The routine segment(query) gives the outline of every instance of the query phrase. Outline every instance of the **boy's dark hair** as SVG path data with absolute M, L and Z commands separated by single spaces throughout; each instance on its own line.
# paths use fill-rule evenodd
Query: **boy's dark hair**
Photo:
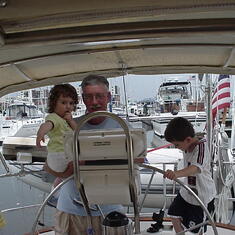
M 48 101 L 48 112 L 50 113 L 54 112 L 54 111 L 56 104 L 57 101 L 60 96 L 61 95 L 65 97 L 71 97 L 75 104 L 74 111 L 76 110 L 76 104 L 78 104 L 78 97 L 76 89 L 71 85 L 69 84 L 58 84 L 60 85 L 55 85 L 50 91 Z
M 183 141 L 188 137 L 193 137 L 195 136 L 195 132 L 192 124 L 186 119 L 182 117 L 176 117 L 169 122 L 166 128 L 164 135 L 165 139 L 169 142 L 176 141 Z
M 86 86 L 91 85 L 97 85 L 102 84 L 106 86 L 108 89 L 109 87 L 109 83 L 107 79 L 105 77 L 97 75 L 90 75 L 86 77 L 85 77 L 82 82 L 81 85 L 81 86 L 83 90 Z

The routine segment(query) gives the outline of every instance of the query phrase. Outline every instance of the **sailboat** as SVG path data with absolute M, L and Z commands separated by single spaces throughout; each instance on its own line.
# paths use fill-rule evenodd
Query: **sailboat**
M 235 32 L 235 0 L 176 1 L 134 1 L 128 0 L 124 2 L 116 1 L 54 1 L 42 1 L 33 3 L 26 0 L 16 1 L 1 0 L 0 5 L 0 95 L 2 96 L 15 91 L 67 82 L 81 81 L 86 75 L 93 74 L 103 75 L 110 78 L 130 74 L 138 75 L 186 73 L 223 74 L 235 74 L 234 38 Z M 234 161 L 232 153 L 226 160 L 218 158 L 223 170 L 223 178 L 225 183 L 222 187 L 220 192 L 227 195 L 225 188 L 230 192 L 230 186 L 225 178 L 231 179 Z M 133 234 L 147 234 L 146 229 L 152 222 L 141 222 L 147 217 L 139 213 L 134 213 Z M 231 234 L 233 227 L 227 225 L 222 228 L 210 218 L 211 225 L 208 234 Z M 20 173 L 8 171 L 9 167 L 2 156 L 2 160 L 7 172 L 1 179 L 12 176 L 22 176 L 22 170 Z M 150 170 L 156 171 L 160 169 L 152 164 L 142 164 L 141 167 Z M 164 235 L 173 232 L 163 229 L 160 233 Z M 27 224 L 29 233 L 35 225 Z M 229 194 L 227 202 L 235 199 Z M 209 138 L 212 134 L 212 130 L 207 130 Z M 212 94 L 210 85 L 207 93 Z M 206 80 L 210 81 L 210 77 L 206 75 Z M 225 152 L 220 147 L 218 152 Z M 27 164 L 20 163 L 21 168 Z M 17 223 L 16 221 L 8 221 L 10 227 L 10 222 Z M 38 222 L 37 216 L 34 221 Z M 44 200 L 42 207 L 46 204 Z M 4 227 L 0 232 L 4 232 Z M 226 208 L 225 204 L 222 208 Z

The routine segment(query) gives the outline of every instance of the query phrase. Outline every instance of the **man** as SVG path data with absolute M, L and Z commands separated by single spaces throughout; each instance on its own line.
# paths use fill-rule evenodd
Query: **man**
M 79 205 L 76 201 L 80 201 L 80 196 L 73 180 L 71 180 L 63 185 L 60 191 L 59 197 L 57 205 L 56 222 L 55 229 L 56 235 L 82 235 L 87 234 L 87 222 L 86 213 L 83 206 Z M 90 75 L 84 79 L 81 85 L 82 89 L 82 97 L 87 109 L 87 113 L 98 111 L 107 111 L 107 105 L 110 101 L 111 95 L 109 91 L 109 84 L 106 78 L 100 76 L 94 75 Z M 120 125 L 114 120 L 110 118 L 102 117 L 97 117 L 92 119 L 88 122 L 83 125 L 82 130 L 93 129 L 99 129 L 120 128 Z M 92 225 L 96 235 L 102 235 L 102 219 L 101 215 L 99 211 L 92 211 Z M 103 213 L 107 214 L 112 211 L 122 211 L 123 209 L 121 205 L 102 205 L 101 208 Z M 65 172 L 65 178 L 72 174 L 71 167 L 68 167 L 67 172 Z M 53 175 L 58 176 L 52 171 L 46 166 L 47 171 Z M 80 119 L 78 117 L 77 121 Z

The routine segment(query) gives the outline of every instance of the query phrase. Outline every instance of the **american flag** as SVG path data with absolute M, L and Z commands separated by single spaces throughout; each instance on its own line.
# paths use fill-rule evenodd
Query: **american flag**
M 218 110 L 231 107 L 230 106 L 230 76 L 228 75 L 219 75 L 218 81 L 217 85 L 212 97 L 212 111 L 213 121 L 215 118 Z

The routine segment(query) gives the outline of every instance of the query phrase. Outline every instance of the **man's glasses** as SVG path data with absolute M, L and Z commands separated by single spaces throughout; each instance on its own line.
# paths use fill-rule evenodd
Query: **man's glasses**
M 95 94 L 83 94 L 83 99 L 86 100 L 93 100 L 95 98 L 97 100 L 101 100 L 105 98 L 106 98 L 108 93 L 97 93 Z

